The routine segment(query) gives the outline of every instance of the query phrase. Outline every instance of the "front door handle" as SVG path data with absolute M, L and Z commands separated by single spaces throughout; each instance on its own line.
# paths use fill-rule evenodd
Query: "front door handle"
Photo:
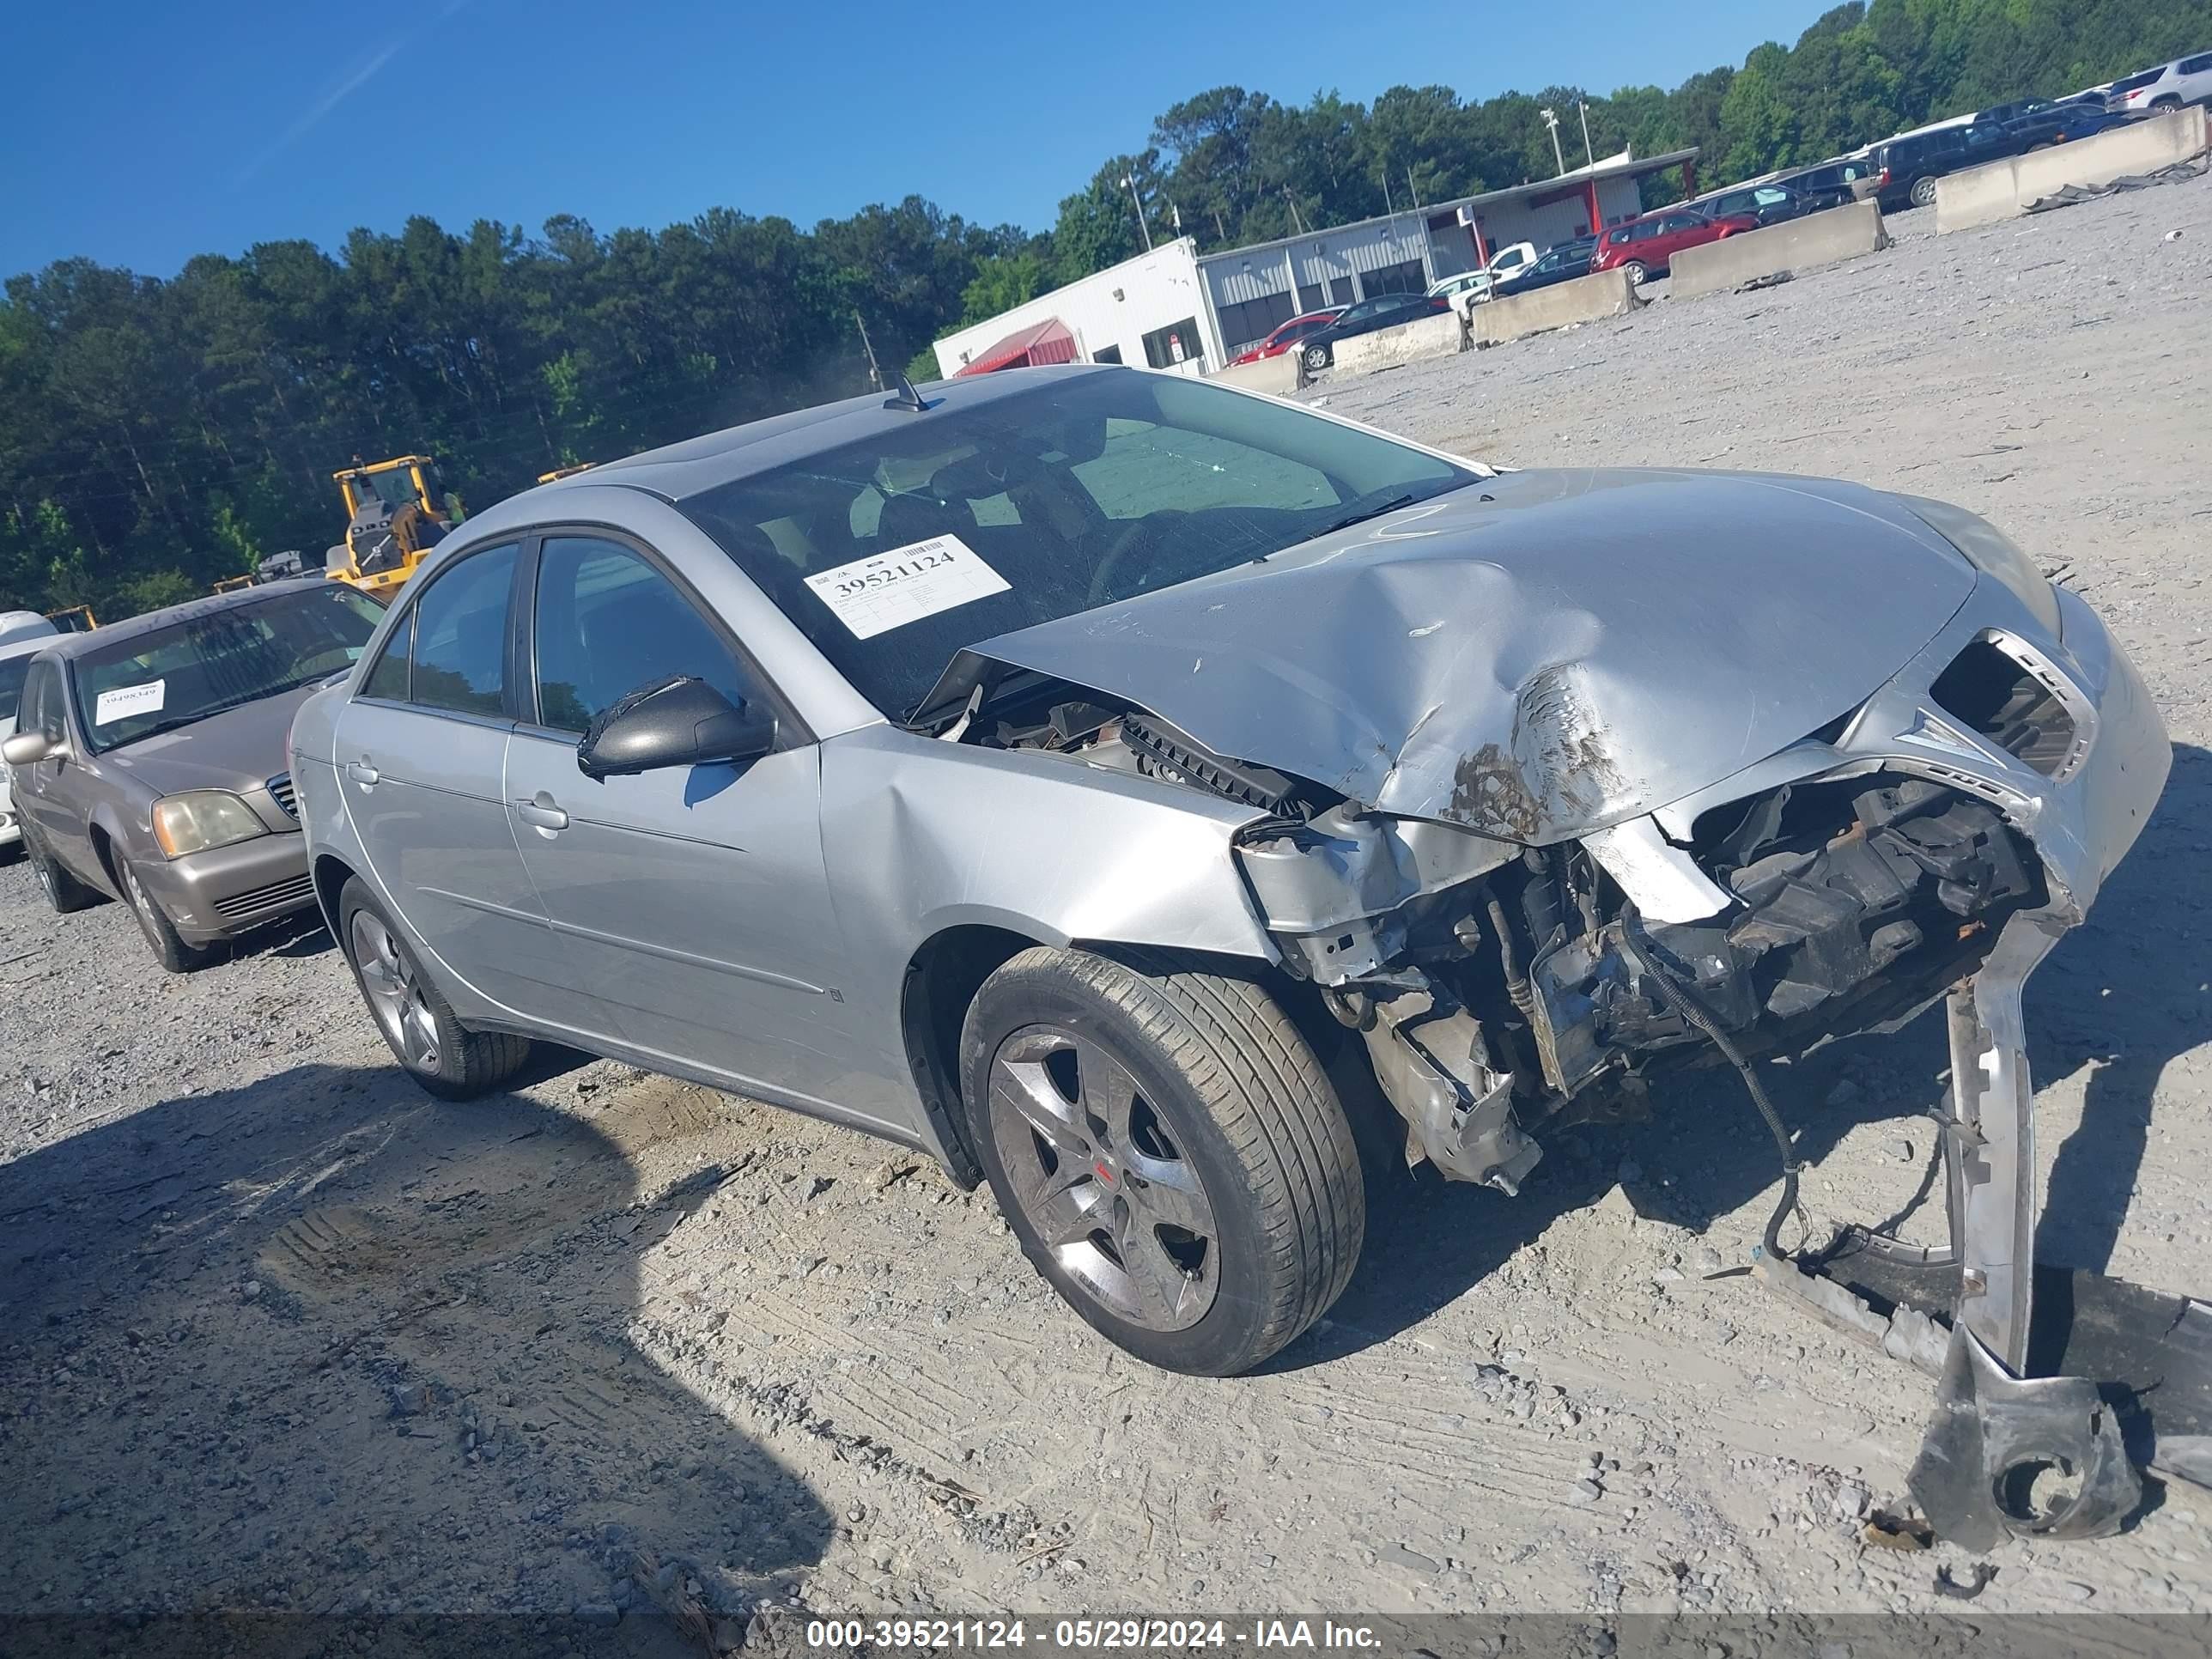
M 541 791 L 530 799 L 517 800 L 514 805 L 517 816 L 535 828 L 546 831 L 558 831 L 568 827 L 569 820 L 567 812 L 556 805 L 547 793 Z
M 380 773 L 365 758 L 349 763 L 346 768 L 348 775 L 353 781 L 366 786 L 373 786 L 380 781 Z

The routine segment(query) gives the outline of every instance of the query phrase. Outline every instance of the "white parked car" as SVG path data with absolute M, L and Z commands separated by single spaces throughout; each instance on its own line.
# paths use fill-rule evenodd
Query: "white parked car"
M 2160 113 L 2191 104 L 2212 103 L 2212 51 L 2178 60 L 2114 82 L 2106 95 L 2106 108 L 2114 114 Z
M 18 702 L 31 658 L 58 636 L 58 630 L 46 618 L 33 612 L 0 612 L 0 742 L 15 732 Z M 21 839 L 20 824 L 13 805 L 9 768 L 0 760 L 0 848 L 13 845 Z
M 1429 296 L 1446 298 L 1462 313 L 1492 297 L 1499 283 L 1522 273 L 1537 260 L 1539 252 L 1533 243 L 1523 241 L 1498 250 L 1483 267 L 1439 279 L 1428 289 Z

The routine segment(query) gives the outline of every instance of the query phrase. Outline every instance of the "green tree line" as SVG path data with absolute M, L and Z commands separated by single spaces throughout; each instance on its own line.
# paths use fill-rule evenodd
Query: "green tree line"
M 1043 233 L 973 224 L 917 197 L 806 228 L 720 207 L 680 226 L 602 233 L 573 216 L 550 220 L 536 236 L 488 219 L 459 233 L 418 216 L 396 235 L 359 228 L 334 252 L 297 240 L 195 258 L 167 280 L 74 258 L 9 279 L 0 307 L 0 607 L 91 604 L 106 618 L 176 601 L 287 547 L 318 556 L 343 527 L 332 471 L 356 457 L 434 452 L 466 504 L 488 505 L 557 465 L 604 459 L 867 386 L 860 318 L 882 366 L 933 374 L 934 338 L 1139 252 L 1138 201 L 1157 240 L 1183 232 L 1212 249 L 1550 176 L 1557 167 L 1540 108 L 1554 109 L 1568 167 L 1594 155 L 1699 148 L 1703 183 L 1825 158 L 1907 126 L 2016 97 L 2060 94 L 2212 45 L 2212 0 L 1856 0 L 1821 16 L 1791 47 L 1771 43 L 1671 89 L 1629 86 L 1601 97 L 1565 86 L 1466 102 L 1448 87 L 1394 86 L 1366 105 L 1322 91 L 1300 106 L 1232 85 L 1202 92 L 1159 115 L 1142 148 L 1107 158 Z

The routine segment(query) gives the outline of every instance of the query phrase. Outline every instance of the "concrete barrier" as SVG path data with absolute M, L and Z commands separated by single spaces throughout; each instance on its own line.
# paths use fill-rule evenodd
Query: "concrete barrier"
M 1626 315 L 1643 303 L 1624 270 L 1613 270 L 1518 295 L 1510 295 L 1474 307 L 1472 321 L 1474 344 L 1492 345 L 1575 324 Z
M 1227 366 L 1208 377 L 1220 382 L 1281 397 L 1297 391 L 1302 383 L 1299 349 L 1295 346 L 1278 356 L 1247 364 Z
M 2067 185 L 2095 186 L 2190 160 L 2207 149 L 2207 112 L 2203 106 L 2192 106 L 2119 127 L 2087 137 L 1948 175 L 1936 180 L 1936 229 L 1945 233 L 1998 222 L 2021 216 L 2033 202 L 2054 195 Z
M 1678 252 L 1671 261 L 1670 298 L 1683 299 L 1735 289 L 1748 281 L 1784 271 L 1799 272 L 1879 251 L 1887 242 L 1879 207 L 1868 201 L 1814 213 L 1796 219 Z
M 1449 312 L 1337 342 L 1333 348 L 1334 368 L 1340 373 L 1365 373 L 1432 356 L 1454 354 L 1463 349 L 1463 327 L 1456 312 Z

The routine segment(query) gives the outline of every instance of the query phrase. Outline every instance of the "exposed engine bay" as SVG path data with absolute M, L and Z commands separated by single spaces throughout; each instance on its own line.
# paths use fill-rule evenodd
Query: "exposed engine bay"
M 1451 1177 L 1513 1191 L 1540 1159 L 1543 1133 L 1577 1124 L 1641 1115 L 1651 1078 L 1683 1066 L 1803 1053 L 1835 1036 L 1895 1024 L 1917 1013 L 1979 964 L 2008 915 L 2044 897 L 2039 864 L 1990 802 L 1923 778 L 1882 771 L 1781 787 L 1704 813 L 1687 847 L 1664 849 L 1707 890 L 1705 917 L 1662 921 L 1638 912 L 1620 848 L 1607 836 L 1534 848 L 1437 823 L 1376 814 L 1310 783 L 1208 750 L 1187 733 L 1144 711 L 1067 698 L 1066 686 L 1042 681 L 979 742 L 1042 750 L 1205 790 L 1267 814 L 1237 838 L 1243 871 L 1291 975 L 1312 982 L 1334 1018 L 1364 1036 L 1379 1082 L 1409 1127 L 1408 1152 Z

